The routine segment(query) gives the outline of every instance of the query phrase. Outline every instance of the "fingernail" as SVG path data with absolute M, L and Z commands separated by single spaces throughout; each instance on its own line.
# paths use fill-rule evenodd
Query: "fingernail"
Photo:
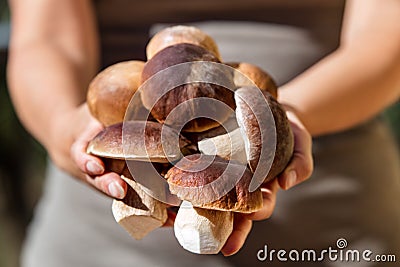
M 287 176 L 286 185 L 286 189 L 289 189 L 295 185 L 297 181 L 297 175 L 295 171 L 296 170 L 292 170 L 288 172 Z
M 104 168 L 101 165 L 94 161 L 88 161 L 86 165 L 87 170 L 89 173 L 94 175 L 98 174 L 102 174 L 104 172 Z
M 109 184 L 108 189 L 110 195 L 115 198 L 122 199 L 124 197 L 125 193 L 123 188 L 120 184 L 116 182 L 113 182 Z

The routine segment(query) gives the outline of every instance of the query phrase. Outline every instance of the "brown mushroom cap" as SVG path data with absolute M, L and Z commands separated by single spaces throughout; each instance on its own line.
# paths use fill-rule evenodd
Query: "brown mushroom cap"
M 148 90 L 142 90 L 141 95 L 142 101 L 145 107 L 150 110 L 153 117 L 158 121 L 165 124 L 167 116 L 180 104 L 184 103 L 189 100 L 202 97 L 216 100 L 226 104 L 230 109 L 222 110 L 211 101 L 204 101 L 200 103 L 195 101 L 187 102 L 188 107 L 178 112 L 175 111 L 173 118 L 167 123 L 170 125 L 179 125 L 183 122 L 188 122 L 183 129 L 183 131 L 190 132 L 201 132 L 219 126 L 218 122 L 223 122 L 228 118 L 235 106 L 232 91 L 222 86 L 210 83 L 200 82 L 193 82 L 180 85 L 165 93 L 165 86 L 149 86 Z M 146 81 L 155 74 L 169 67 L 182 63 L 198 61 L 206 61 L 219 63 L 218 59 L 210 52 L 202 47 L 187 43 L 183 44 L 177 44 L 163 49 L 145 64 L 142 74 L 142 82 Z M 219 68 L 207 70 L 207 75 L 213 75 L 214 79 L 222 80 L 221 84 L 233 85 L 232 74 L 227 70 Z M 180 73 L 180 77 L 190 77 L 190 75 L 197 71 L 189 66 Z M 212 119 L 208 119 L 198 115 L 206 110 L 209 115 Z M 191 66 L 195 68 L 199 66 Z
M 191 202 L 194 207 L 198 207 L 208 209 L 249 213 L 259 210 L 262 206 L 262 194 L 259 188 L 253 192 L 249 192 L 249 187 L 252 177 L 252 173 L 246 168 L 236 185 L 225 195 L 210 203 L 202 203 L 201 200 L 210 198 L 209 194 L 219 194 L 218 190 L 200 190 L 206 185 L 220 178 L 221 175 L 227 176 L 227 173 L 223 174 L 228 165 L 233 163 L 218 157 L 197 154 L 193 154 L 185 157 L 167 172 L 166 176 L 171 192 L 183 200 Z M 212 163 L 198 172 L 199 166 L 207 162 L 212 160 Z M 225 179 L 230 177 L 223 177 L 221 179 Z M 222 186 L 227 185 L 223 182 Z M 193 189 L 201 189 L 199 190 L 190 190 Z
M 132 97 L 140 85 L 141 73 L 145 62 L 133 60 L 131 61 L 121 62 L 110 66 L 102 71 L 93 79 L 88 88 L 87 99 L 88 106 L 93 116 L 99 120 L 103 125 L 108 126 L 123 121 L 126 110 Z
M 189 142 L 178 134 L 175 130 L 165 125 L 160 124 L 156 122 L 147 121 L 129 121 L 122 123 L 118 123 L 107 127 L 96 136 L 88 145 L 87 152 L 94 155 L 105 158 L 155 162 L 162 163 L 168 163 L 168 159 L 173 160 L 177 160 L 181 157 L 180 148 L 189 145 Z M 178 144 L 173 143 L 178 140 Z M 167 151 L 168 155 L 165 154 Z
M 242 130 L 245 134 L 249 143 L 249 150 L 248 161 L 250 169 L 254 172 L 258 165 L 260 159 L 260 155 L 263 148 L 263 142 L 261 135 L 260 127 L 256 117 L 256 116 L 251 109 L 252 107 L 257 114 L 258 119 L 263 120 L 267 114 L 260 114 L 261 112 L 257 106 L 259 95 L 254 93 L 254 87 L 243 87 L 235 91 L 235 98 L 237 107 L 236 112 L 238 123 Z M 284 110 L 274 97 L 265 91 L 260 91 L 269 105 L 275 122 L 276 136 L 276 143 L 274 159 L 268 174 L 263 183 L 270 181 L 282 172 L 292 157 L 294 141 L 293 138 L 293 134 Z
M 189 43 L 201 46 L 213 53 L 220 61 L 221 57 L 218 48 L 214 40 L 208 35 L 206 33 L 195 27 L 179 25 L 166 28 L 154 35 L 148 44 L 146 48 L 147 60 L 151 59 L 154 55 L 163 49 L 169 46 L 180 43 Z
M 277 96 L 277 86 L 275 82 L 271 76 L 265 71 L 261 68 L 253 64 L 245 62 L 228 62 L 224 63 L 234 68 L 240 72 L 249 79 L 254 82 L 254 84 L 262 90 L 269 92 L 276 100 Z M 234 74 L 234 82 L 237 87 L 250 86 L 255 86 L 246 79 L 241 75 Z

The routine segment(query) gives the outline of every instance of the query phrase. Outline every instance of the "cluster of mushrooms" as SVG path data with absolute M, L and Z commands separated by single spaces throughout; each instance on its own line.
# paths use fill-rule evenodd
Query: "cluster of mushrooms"
M 175 26 L 164 29 L 152 37 L 146 48 L 147 62 L 135 60 L 117 63 L 100 72 L 92 81 L 88 89 L 87 102 L 91 113 L 106 127 L 88 145 L 87 152 L 103 159 L 107 171 L 117 172 L 129 186 L 125 199 L 113 201 L 112 210 L 116 221 L 126 229 L 128 233 L 136 239 L 140 239 L 166 222 L 170 205 L 151 196 L 151 190 L 139 182 L 137 171 L 133 176 L 128 167 L 128 162 L 145 163 L 150 162 L 168 184 L 170 193 L 182 200 L 174 224 L 175 235 L 180 244 L 188 251 L 201 254 L 215 254 L 220 251 L 233 229 L 234 212 L 249 213 L 258 211 L 262 206 L 261 184 L 269 182 L 282 172 L 290 160 L 293 150 L 293 136 L 284 111 L 276 100 L 277 88 L 270 76 L 260 68 L 248 63 L 222 63 L 237 71 L 221 74 L 235 90 L 230 90 L 220 85 L 198 82 L 179 85 L 161 96 L 157 95 L 157 89 L 138 91 L 145 82 L 161 71 L 173 66 L 188 62 L 222 62 L 217 45 L 211 37 L 197 28 L 186 26 Z M 212 104 L 202 108 L 215 113 L 212 119 L 203 117 L 190 118 L 198 107 L 195 103 L 171 118 L 171 112 L 181 104 L 196 98 L 211 98 L 225 104 L 229 109 L 220 110 Z M 257 188 L 250 190 L 254 171 L 260 166 L 266 165 L 261 157 L 263 149 L 271 163 Z M 146 120 L 127 120 L 125 116 L 133 95 L 140 92 L 140 99 L 134 103 L 135 113 L 150 113 Z M 178 152 L 164 149 L 169 137 L 179 136 Z M 265 151 L 268 147 L 265 143 L 269 135 L 275 136 L 273 153 Z M 268 103 L 272 116 L 258 108 L 261 100 Z M 174 118 L 187 120 L 179 130 L 174 126 Z M 241 174 L 228 189 L 229 178 L 237 173 Z M 261 125 L 264 119 L 275 125 Z M 266 136 L 262 137 L 262 129 L 267 127 Z

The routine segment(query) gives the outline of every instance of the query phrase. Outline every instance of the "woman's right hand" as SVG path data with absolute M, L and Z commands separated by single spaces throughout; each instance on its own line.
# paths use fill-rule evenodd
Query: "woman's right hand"
M 126 183 L 121 179 L 119 175 L 113 172 L 106 172 L 104 164 L 98 157 L 86 153 L 86 149 L 90 140 L 96 136 L 104 127 L 90 113 L 86 104 L 83 104 L 71 112 L 65 112 L 65 116 L 58 118 L 52 123 L 53 127 L 50 135 L 51 139 L 48 145 L 47 149 L 54 163 L 60 168 L 107 195 L 113 198 L 121 199 L 125 196 L 127 189 Z

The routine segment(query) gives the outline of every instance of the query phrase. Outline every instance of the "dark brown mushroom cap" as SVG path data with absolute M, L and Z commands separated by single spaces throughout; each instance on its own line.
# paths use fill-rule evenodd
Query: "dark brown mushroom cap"
M 250 169 L 254 172 L 258 165 L 260 159 L 260 155 L 263 148 L 263 142 L 269 138 L 266 135 L 266 139 L 262 141 L 260 127 L 256 117 L 251 108 L 256 112 L 258 118 L 265 121 L 268 114 L 262 113 L 258 107 L 259 99 L 259 94 L 254 94 L 254 87 L 243 87 L 235 91 L 235 98 L 237 107 L 236 114 L 239 125 L 247 137 L 249 148 L 248 162 Z M 265 91 L 261 91 L 271 110 L 275 122 L 276 138 L 275 155 L 271 167 L 267 176 L 264 181 L 265 183 L 271 180 L 281 173 L 287 165 L 291 158 L 293 153 L 294 140 L 292 131 L 284 110 L 272 95 Z M 272 127 L 266 131 L 269 131 L 274 128 Z
M 146 90 L 141 91 L 142 102 L 156 120 L 162 123 L 167 123 L 171 125 L 175 125 L 186 124 L 182 131 L 193 132 L 200 132 L 219 126 L 218 121 L 222 122 L 228 118 L 235 106 L 232 91 L 222 86 L 210 83 L 200 82 L 193 82 L 180 85 L 165 93 L 166 88 L 163 82 L 160 86 L 151 86 Z M 219 60 L 210 52 L 205 48 L 191 44 L 182 43 L 165 48 L 159 52 L 145 64 L 142 74 L 142 82 L 146 81 L 155 74 L 172 66 L 187 62 L 204 61 L 219 63 Z M 228 68 L 224 69 L 209 65 L 203 66 L 201 71 L 206 71 L 209 76 L 218 80 L 219 84 L 227 84 L 234 88 L 232 74 Z M 215 102 L 210 101 L 204 102 L 188 102 L 188 107 L 183 109 L 179 112 L 174 114 L 170 121 L 166 122 L 167 116 L 180 104 L 193 99 L 201 97 L 214 99 L 223 102 L 232 109 L 230 110 L 222 110 L 215 105 Z M 179 72 L 179 77 L 190 77 L 198 71 L 198 65 L 191 65 Z M 206 110 L 210 117 L 214 119 L 208 119 L 203 117 L 199 118 L 199 114 Z M 169 76 L 164 78 L 172 80 Z M 207 66 L 211 68 L 206 70 Z
M 216 187 L 206 189 L 206 186 L 218 179 L 229 179 L 232 173 L 224 173 L 230 162 L 219 157 L 215 157 L 207 155 L 194 154 L 185 157 L 167 172 L 166 176 L 170 189 L 171 193 L 176 194 L 180 199 L 190 201 L 193 206 L 208 209 L 249 213 L 259 210 L 262 206 L 262 194 L 259 188 L 253 192 L 249 192 L 249 187 L 252 177 L 252 173 L 242 165 L 238 168 L 244 171 L 241 177 L 237 177 L 238 181 L 231 190 L 221 197 L 219 195 L 224 189 L 219 190 L 218 186 L 227 186 L 229 181 L 224 181 Z M 217 199 L 209 203 L 203 203 L 205 199 Z M 206 164 L 207 160 L 211 162 L 205 169 L 201 165 Z M 215 193 L 217 197 L 209 196 Z M 234 164 L 232 161 L 230 164 Z
M 152 58 L 156 53 L 167 47 L 175 44 L 184 43 L 189 43 L 204 47 L 211 52 L 218 58 L 221 59 L 220 54 L 217 46 L 215 42 L 209 35 L 197 28 L 190 26 L 178 25 L 176 26 L 168 27 L 162 30 L 153 36 L 148 44 L 146 48 L 146 53 L 148 60 Z
M 155 162 L 164 163 L 168 162 L 168 158 L 171 160 L 177 160 L 181 157 L 180 148 L 190 145 L 188 141 L 177 133 L 174 129 L 156 122 L 147 121 L 127 121 L 127 122 L 115 124 L 107 127 L 96 136 L 89 144 L 87 149 L 88 153 L 102 157 L 107 158 Z
M 95 77 L 91 82 L 88 89 L 87 98 L 88 107 L 94 117 L 98 119 L 103 125 L 108 126 L 123 121 L 126 110 L 132 97 L 140 85 L 141 77 L 141 73 L 145 63 L 142 61 L 133 60 L 118 63 L 110 66 L 99 73 Z
M 277 92 L 278 94 L 277 86 L 275 82 L 271 76 L 265 71 L 261 68 L 253 64 L 245 62 L 229 62 L 224 63 L 234 68 L 238 71 L 244 75 L 234 74 L 234 82 L 237 87 L 250 86 L 255 86 L 248 81 L 250 80 L 253 81 L 256 86 L 262 90 L 269 92 L 277 100 Z M 243 75 L 246 76 L 249 80 L 244 78 Z

